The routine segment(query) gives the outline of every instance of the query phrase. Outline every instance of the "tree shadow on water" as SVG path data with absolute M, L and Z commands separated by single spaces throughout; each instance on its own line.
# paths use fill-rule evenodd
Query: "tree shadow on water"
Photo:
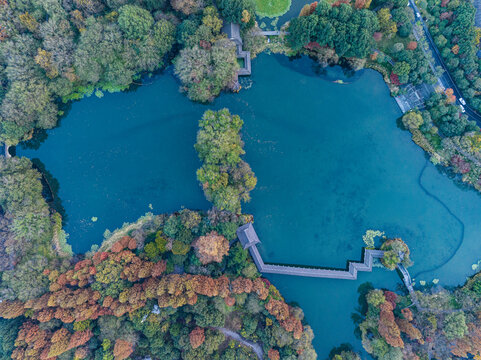
M 44 129 L 36 129 L 31 139 L 21 142 L 18 146 L 23 149 L 38 150 L 43 142 L 47 139 L 48 135 L 46 130 Z
M 65 225 L 68 219 L 66 212 L 62 204 L 62 201 L 58 195 L 60 184 L 58 180 L 48 171 L 43 163 L 37 158 L 31 159 L 34 168 L 40 172 L 42 176 L 41 180 L 43 188 L 42 194 L 48 203 L 49 207 L 53 209 L 61 215 L 62 219 L 62 224 Z
M 366 300 L 366 296 L 370 291 L 374 289 L 374 288 L 371 282 L 366 282 L 359 286 L 357 291 L 359 295 L 358 300 L 358 305 L 355 310 L 351 315 L 351 319 L 355 325 L 354 335 L 355 333 L 356 338 L 361 339 L 361 332 L 358 326 L 361 324 L 368 309 L 368 305 Z

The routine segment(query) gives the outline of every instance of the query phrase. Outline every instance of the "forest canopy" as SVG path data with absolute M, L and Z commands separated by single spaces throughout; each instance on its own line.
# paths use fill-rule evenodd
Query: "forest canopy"
M 94 94 L 102 98 L 104 91 L 113 92 L 125 90 L 134 83 L 138 83 L 142 76 L 157 71 L 170 63 L 175 57 L 175 71 L 182 83 L 182 88 L 193 101 L 210 102 L 223 90 L 235 88 L 238 67 L 235 45 L 221 33 L 222 21 L 236 21 L 242 24 L 243 30 L 254 26 L 255 4 L 252 0 L 222 0 L 215 4 L 210 1 L 176 0 L 139 0 L 129 3 L 122 0 L 71 0 L 67 1 L 53 0 L 32 2 L 0 1 L 0 129 L 0 140 L 11 146 L 31 137 L 35 129 L 49 129 L 54 127 L 67 108 L 66 103 Z
M 228 241 L 235 238 L 235 229 L 251 217 L 213 210 L 203 213 L 184 209 L 177 213 L 150 217 L 139 222 L 136 231 L 114 233 L 97 252 L 91 252 L 67 266 L 48 267 L 42 272 L 46 287 L 43 292 L 24 300 L 4 300 L 0 305 L 0 330 L 1 340 L 0 357 L 11 354 L 11 358 L 21 360 L 36 359 L 120 359 L 149 357 L 162 360 L 195 359 L 251 359 L 255 356 L 250 348 L 226 337 L 224 329 L 241 334 L 242 338 L 258 344 L 262 352 L 284 359 L 314 360 L 317 356 L 311 344 L 313 334 L 300 309 L 287 304 L 278 291 L 267 279 L 261 278 L 246 251 L 237 243 L 230 245 Z M 205 237 L 216 237 L 223 245 L 214 250 L 205 248 Z

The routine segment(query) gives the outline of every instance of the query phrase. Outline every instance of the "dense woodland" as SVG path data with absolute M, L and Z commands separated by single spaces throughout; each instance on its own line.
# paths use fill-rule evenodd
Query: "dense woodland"
M 70 258 L 71 250 L 67 244 L 65 234 L 62 229 L 62 223 L 61 216 L 54 210 L 49 208 L 43 196 L 43 187 L 40 173 L 32 167 L 32 163 L 27 158 L 10 158 L 0 157 L 0 273 L 1 277 L 0 288 L 0 298 L 5 299 L 17 299 L 26 300 L 41 294 L 46 290 L 47 285 L 41 274 L 46 267 L 57 265 Z
M 412 133 L 414 142 L 420 146 L 428 153 L 433 164 L 447 166 L 452 173 L 457 174 L 457 179 L 472 186 L 477 190 L 481 192 L 481 133 L 479 128 L 463 114 L 461 114 L 448 88 L 447 94 L 439 93 L 433 93 L 426 103 L 426 108 L 422 111 L 412 111 L 405 114 L 402 120 L 404 127 Z
M 312 330 L 304 324 L 302 311 L 287 304 L 274 286 L 260 276 L 255 266 L 238 242 L 230 246 L 229 241 L 234 240 L 236 228 L 250 218 L 213 210 L 205 214 L 184 209 L 178 213 L 151 217 L 126 235 L 121 231 L 112 235 L 97 252 L 92 252 L 71 265 L 45 269 L 42 275 L 46 286 L 45 292 L 26 301 L 14 300 L 0 302 L 0 316 L 6 319 L 0 322 L 0 332 L 9 335 L 2 338 L 4 352 L 10 352 L 15 338 L 12 359 L 124 359 L 150 356 L 155 359 L 251 359 L 256 358 L 249 348 L 228 340 L 219 329 L 225 327 L 262 346 L 262 351 L 271 359 L 315 359 L 316 355 L 311 344 Z
M 175 71 L 182 83 L 182 89 L 195 101 L 210 101 L 224 89 L 233 85 L 238 67 L 235 57 L 235 48 L 220 32 L 223 20 L 241 22 L 246 31 L 254 25 L 255 5 L 252 0 L 221 0 L 217 2 L 198 0 L 141 0 L 128 2 L 124 0 L 10 1 L 5 0 L 0 2 L 0 124 L 0 140 L 12 145 L 31 136 L 34 129 L 48 129 L 54 127 L 66 108 L 65 103 L 93 93 L 101 98 L 103 91 L 113 92 L 123 90 L 140 81 L 140 76 L 160 69 L 174 57 Z
M 422 1 L 420 5 L 426 10 L 426 14 L 429 20 L 429 30 L 453 78 L 467 102 L 471 104 L 477 111 L 481 111 L 481 99 L 480 95 L 481 87 L 481 61 L 476 54 L 480 48 L 481 29 L 474 26 L 474 18 L 476 10 L 472 3 L 468 1 L 450 0 L 430 0 L 428 1 Z
M 388 359 L 397 360 L 410 359 L 414 360 L 431 358 L 444 359 L 481 358 L 481 320 L 479 316 L 481 308 L 481 275 L 479 273 L 467 281 L 465 285 L 453 290 L 448 290 L 434 283 L 430 285 L 424 285 L 420 291 L 416 291 L 415 297 L 405 295 L 386 290 L 374 289 L 368 283 L 360 288 L 362 307 L 362 315 L 359 326 L 363 341 L 364 348 L 377 359 Z
M 350 66 L 356 69 L 366 66 L 374 68 L 385 75 L 385 79 L 395 94 L 399 91 L 398 85 L 409 83 L 418 84 L 435 82 L 435 78 L 422 51 L 419 47 L 412 34 L 412 21 L 414 16 L 410 8 L 406 7 L 406 2 L 399 0 L 378 0 L 374 2 L 362 0 L 358 0 L 354 2 L 341 0 L 331 3 L 325 1 L 317 2 L 305 6 L 298 17 L 291 20 L 288 29 L 289 33 L 286 37 L 287 44 L 295 52 L 306 53 L 315 58 L 322 64 L 335 64 L 343 60 Z

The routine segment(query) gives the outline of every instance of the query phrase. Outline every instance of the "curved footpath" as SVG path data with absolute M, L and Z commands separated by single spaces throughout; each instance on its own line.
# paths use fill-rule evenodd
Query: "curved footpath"
M 259 360 L 263 360 L 264 359 L 263 355 L 263 351 L 260 345 L 256 343 L 247 340 L 242 337 L 242 336 L 235 332 L 226 328 L 224 328 L 216 327 L 215 329 L 221 332 L 226 336 L 230 337 L 235 340 L 252 349 L 256 354 Z

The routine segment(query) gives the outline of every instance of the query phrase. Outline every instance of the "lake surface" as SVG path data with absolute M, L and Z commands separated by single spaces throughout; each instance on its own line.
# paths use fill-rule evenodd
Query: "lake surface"
M 266 261 L 344 267 L 347 260 L 361 260 L 362 236 L 368 228 L 383 230 L 389 237 L 402 237 L 410 247 L 414 265 L 411 272 L 419 280 L 431 281 L 438 277 L 442 284 L 456 285 L 474 272 L 470 266 L 481 258 L 481 198 L 473 191 L 463 189 L 427 162 L 422 150 L 411 141 L 409 133 L 399 129 L 395 123 L 401 113 L 379 74 L 368 70 L 349 77 L 344 76 L 340 68 L 333 68 L 323 75 L 317 74 L 310 59 L 301 59 L 290 62 L 284 57 L 262 55 L 253 61 L 253 74 L 239 94 L 224 94 L 211 105 L 193 104 L 178 92 L 178 84 L 169 72 L 147 81 L 135 91 L 117 94 L 106 94 L 101 100 L 93 97 L 74 103 L 69 113 L 58 128 L 49 131 L 48 137 L 38 150 L 18 149 L 16 154 L 40 159 L 47 169 L 60 183 L 59 196 L 68 216 L 66 226 L 74 251 L 81 252 L 102 241 L 102 233 L 107 228 L 113 230 L 149 211 L 160 213 L 178 210 L 182 206 L 201 209 L 209 207 L 194 176 L 200 164 L 193 148 L 199 119 L 205 110 L 227 107 L 244 119 L 243 137 L 248 161 L 258 177 L 258 185 L 244 211 L 254 214 L 256 229 L 262 242 L 260 250 Z M 332 347 L 350 341 L 358 349 L 362 348 L 360 341 L 354 337 L 351 316 L 357 306 L 357 287 L 368 280 L 378 287 L 395 288 L 400 282 L 397 273 L 376 269 L 372 274 L 361 273 L 357 281 L 315 279 L 268 275 L 288 300 L 297 302 L 303 309 L 316 335 L 314 343 L 320 359 L 325 359 Z M 343 79 L 347 84 L 333 83 L 336 78 Z

